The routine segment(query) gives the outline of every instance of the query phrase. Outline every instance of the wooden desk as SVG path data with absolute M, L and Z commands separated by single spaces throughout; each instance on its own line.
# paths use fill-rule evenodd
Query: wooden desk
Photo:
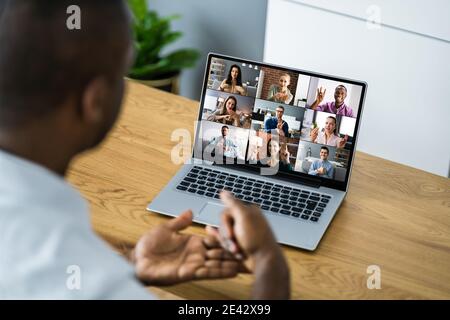
M 312 253 L 291 248 L 284 248 L 292 273 L 292 299 L 450 299 L 450 180 L 359 152 L 356 156 L 349 194 L 316 251 Z M 177 142 L 170 142 L 171 133 L 176 128 L 185 128 L 192 133 L 199 103 L 184 98 L 130 83 L 129 92 L 120 120 L 106 142 L 97 150 L 82 156 L 74 162 L 70 171 L 69 179 L 91 203 L 92 221 L 95 231 L 113 245 L 134 244 L 145 231 L 168 218 L 146 212 L 145 206 L 163 187 L 179 168 L 170 161 L 170 151 Z M 249 297 L 252 276 L 246 275 L 229 280 L 203 281 L 163 288 L 164 292 L 188 299 L 243 299 Z M 378 265 L 381 269 L 381 290 L 368 290 L 366 284 L 368 275 L 365 271 L 369 265 Z M 195 225 L 186 232 L 203 234 L 203 227 Z

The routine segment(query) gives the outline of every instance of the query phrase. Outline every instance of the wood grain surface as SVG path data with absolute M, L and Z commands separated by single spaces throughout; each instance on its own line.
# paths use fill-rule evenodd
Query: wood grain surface
M 313 253 L 284 246 L 292 274 L 292 299 L 450 299 L 450 179 L 441 177 L 359 152 L 356 156 L 348 195 L 317 250 Z M 106 141 L 96 150 L 82 155 L 72 163 L 68 179 L 90 203 L 93 229 L 114 247 L 134 245 L 141 235 L 152 227 L 169 219 L 145 210 L 147 203 L 153 199 L 181 166 L 173 164 L 170 157 L 171 150 L 179 141 L 171 141 L 171 134 L 176 129 L 184 129 L 192 134 L 198 111 L 198 102 L 129 82 L 128 91 L 119 121 Z M 162 298 L 205 299 L 244 299 L 249 297 L 253 276 L 247 275 L 228 280 L 200 281 L 156 289 Z M 368 265 L 378 265 L 381 270 L 381 289 L 367 289 Z M 203 227 L 196 224 L 188 229 L 187 233 L 204 234 Z

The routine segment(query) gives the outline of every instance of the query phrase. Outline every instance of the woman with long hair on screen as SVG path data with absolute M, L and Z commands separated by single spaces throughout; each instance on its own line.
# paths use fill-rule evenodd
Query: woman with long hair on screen
M 237 99 L 233 96 L 230 95 L 225 101 L 222 106 L 210 115 L 207 119 L 209 121 L 219 122 L 224 124 L 231 125 L 239 127 L 241 126 L 240 121 L 240 117 L 236 111 L 237 109 Z
M 237 94 L 244 96 L 248 95 L 247 94 L 245 89 L 242 84 L 242 77 L 241 70 L 239 66 L 235 64 L 236 65 L 232 65 L 229 71 L 227 78 L 223 80 L 219 88 L 219 90 L 230 93 Z
M 280 146 L 280 142 L 270 139 L 269 139 L 268 143 L 267 154 L 269 158 L 266 165 L 270 167 L 275 167 L 278 163 L 279 167 L 279 170 L 286 171 L 291 171 L 293 170 L 292 166 L 290 162 L 290 154 L 285 143 Z
M 339 138 L 336 134 L 336 118 L 332 116 L 328 116 L 326 119 L 325 126 L 321 132 L 318 127 L 311 130 L 310 135 L 311 141 L 315 143 L 328 145 L 334 147 L 343 148 L 349 138 L 346 134 L 344 138 Z

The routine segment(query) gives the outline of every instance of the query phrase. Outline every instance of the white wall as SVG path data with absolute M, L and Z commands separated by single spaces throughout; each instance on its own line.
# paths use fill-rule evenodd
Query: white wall
M 358 144 L 358 150 L 447 177 L 450 169 L 450 32 L 450 1 L 444 0 L 425 1 L 415 0 L 406 1 L 396 0 L 343 0 L 339 1 L 323 0 L 268 0 L 264 58 L 267 62 L 367 81 L 369 85 Z M 382 22 L 379 28 L 366 22 L 365 18 L 376 18 L 379 12 Z

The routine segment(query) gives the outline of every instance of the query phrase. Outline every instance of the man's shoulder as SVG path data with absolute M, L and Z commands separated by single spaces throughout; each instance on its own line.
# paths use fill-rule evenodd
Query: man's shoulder
M 274 123 L 275 120 L 276 122 L 276 118 L 272 117 L 271 117 L 267 119 L 266 120 L 265 122 L 270 124 Z
M 19 206 L 8 208 L 10 214 L 14 209 L 14 215 L 5 213 L 6 206 L 0 207 L 1 237 L 0 249 L 2 256 L 0 263 L 0 274 L 5 277 L 1 284 L 2 289 L 6 290 L 6 298 L 37 299 L 72 299 L 113 298 L 114 296 L 126 298 L 120 290 L 130 293 L 134 292 L 134 298 L 144 297 L 144 291 L 140 292 L 138 283 L 133 279 L 133 268 L 101 239 L 94 232 L 90 226 L 88 216 L 86 221 L 77 221 L 75 214 L 73 219 L 61 212 L 55 212 L 48 208 L 40 208 L 28 209 L 29 214 L 23 212 Z M 24 287 L 28 288 L 27 292 L 23 291 Z M 81 288 L 76 290 L 78 283 Z M 58 218 L 58 214 L 65 217 Z M 13 266 L 22 266 L 17 269 Z
M 353 116 L 353 109 L 349 106 L 344 103 L 344 108 L 346 115 L 351 116 Z

